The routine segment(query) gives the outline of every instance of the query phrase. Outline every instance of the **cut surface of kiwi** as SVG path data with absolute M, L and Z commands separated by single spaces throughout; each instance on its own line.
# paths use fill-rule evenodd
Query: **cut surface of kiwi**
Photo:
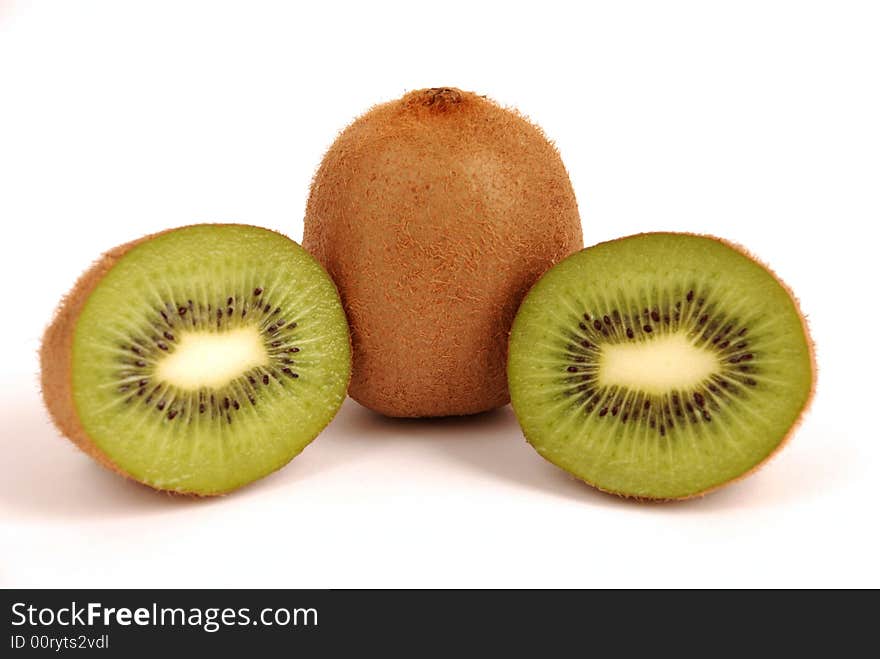
M 157 489 L 202 494 L 227 492 L 275 471 L 297 455 L 331 420 L 344 399 L 350 373 L 350 348 L 347 322 L 335 286 L 319 264 L 296 243 L 273 231 L 242 225 L 197 225 L 157 234 L 113 250 L 83 276 L 63 304 L 46 334 L 41 355 L 44 398 L 55 422 L 71 439 L 106 465 Z
M 551 269 L 527 294 L 511 330 L 508 375 L 513 408 L 528 441 L 548 460 L 602 490 L 626 496 L 651 499 L 685 498 L 709 491 L 746 474 L 767 459 L 785 440 L 810 400 L 814 378 L 812 347 L 803 317 L 790 293 L 770 271 L 739 249 L 719 239 L 686 234 L 660 233 L 639 235 L 600 244 L 570 256 Z

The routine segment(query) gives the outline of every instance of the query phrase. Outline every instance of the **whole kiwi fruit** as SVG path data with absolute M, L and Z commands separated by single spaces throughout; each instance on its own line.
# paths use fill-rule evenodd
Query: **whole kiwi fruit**
M 508 334 L 515 313 L 525 293 L 549 267 L 584 245 L 575 195 L 559 154 L 540 129 L 520 115 L 476 94 L 446 87 L 414 91 L 395 101 L 376 106 L 345 129 L 328 150 L 314 178 L 306 209 L 303 246 L 323 264 L 338 286 L 352 331 L 353 367 L 349 395 L 370 409 L 394 417 L 425 417 L 474 414 L 502 406 L 509 401 L 506 372 Z

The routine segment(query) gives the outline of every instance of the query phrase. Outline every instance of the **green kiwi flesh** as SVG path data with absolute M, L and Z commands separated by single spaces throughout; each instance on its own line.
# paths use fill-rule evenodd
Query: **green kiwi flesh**
M 350 375 L 350 348 L 348 326 L 335 286 L 321 266 L 298 244 L 275 232 L 243 225 L 200 225 L 169 231 L 138 243 L 120 257 L 89 293 L 73 330 L 70 382 L 77 416 L 86 436 L 116 469 L 156 489 L 211 495 L 232 490 L 280 468 L 300 452 L 332 419 L 345 397 Z
M 507 371 L 513 408 L 527 439 L 544 458 L 600 489 L 625 496 L 649 499 L 679 499 L 701 494 L 743 476 L 765 461 L 783 443 L 811 399 L 814 377 L 812 347 L 802 315 L 790 292 L 772 273 L 741 250 L 719 239 L 685 234 L 657 233 L 639 235 L 600 244 L 572 255 L 548 271 L 526 296 L 512 327 Z

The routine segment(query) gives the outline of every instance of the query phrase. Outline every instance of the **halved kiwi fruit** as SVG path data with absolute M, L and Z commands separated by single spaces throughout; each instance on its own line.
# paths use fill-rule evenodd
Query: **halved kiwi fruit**
M 752 471 L 779 448 L 809 403 L 815 382 L 812 348 L 805 322 L 789 290 L 767 269 L 738 248 L 713 237 L 654 232 L 599 244 L 568 257 L 545 274 L 526 296 L 511 330 L 508 375 L 513 407 L 529 442 L 548 460 L 602 490 L 626 496 L 651 499 L 685 498 L 709 491 Z
M 347 322 L 335 286 L 320 265 L 294 241 L 272 231 L 243 225 L 196 225 L 146 237 L 112 250 L 84 274 L 64 301 L 45 335 L 41 355 L 43 397 L 54 421 L 64 434 L 106 466 L 157 489 L 206 495 L 230 491 L 278 469 L 299 453 L 331 420 L 344 399 L 350 375 L 350 346 Z

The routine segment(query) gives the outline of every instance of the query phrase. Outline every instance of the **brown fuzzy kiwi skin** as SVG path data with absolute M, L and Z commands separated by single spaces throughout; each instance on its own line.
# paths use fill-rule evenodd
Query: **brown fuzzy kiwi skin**
M 81 424 L 73 396 L 72 375 L 72 357 L 74 332 L 80 314 L 91 293 L 118 260 L 136 245 L 155 236 L 151 235 L 118 246 L 106 252 L 83 273 L 59 305 L 51 322 L 44 333 L 39 353 L 40 361 L 40 378 L 43 400 L 52 421 L 59 431 L 78 447 L 103 466 L 125 477 L 131 478 L 104 454 L 90 438 Z
M 167 233 L 192 226 L 231 226 L 227 224 L 203 224 L 180 227 L 151 234 L 113 248 L 106 252 L 81 275 L 70 291 L 61 301 L 51 322 L 44 333 L 39 353 L 41 370 L 40 379 L 43 400 L 52 421 L 61 434 L 103 466 L 124 477 L 130 479 L 155 491 L 175 495 L 183 495 L 199 498 L 207 498 L 225 494 L 234 489 L 212 493 L 164 489 L 138 480 L 118 466 L 100 449 L 86 432 L 80 420 L 73 396 L 72 375 L 72 352 L 74 333 L 79 316 L 91 293 L 104 277 L 121 258 L 136 246 Z
M 313 179 L 305 216 L 303 245 L 324 265 L 338 286 L 351 325 L 353 349 L 353 374 L 348 394 L 365 407 L 392 417 L 431 417 L 475 414 L 509 403 L 506 374 L 507 338 L 514 315 L 526 291 L 549 267 L 584 245 L 575 195 L 558 152 L 541 130 L 522 116 L 476 94 L 452 88 L 414 90 L 398 100 L 376 106 L 347 127 L 328 150 Z
M 627 238 L 649 235 L 674 235 L 706 238 L 725 245 L 764 268 L 788 294 L 800 318 L 809 351 L 811 370 L 811 384 L 809 393 L 798 415 L 785 436 L 769 454 L 750 469 L 736 477 L 703 490 L 679 497 L 664 498 L 638 496 L 603 488 L 597 485 L 568 472 L 574 478 L 603 493 L 612 495 L 630 502 L 658 504 L 681 502 L 703 497 L 727 486 L 738 482 L 753 474 L 772 460 L 788 443 L 801 424 L 815 397 L 818 371 L 815 346 L 809 328 L 808 321 L 794 292 L 766 263 L 756 257 L 740 244 L 713 235 L 684 232 L 644 232 L 596 244 L 596 246 Z M 537 452 L 543 456 L 529 436 L 524 432 L 525 439 Z

